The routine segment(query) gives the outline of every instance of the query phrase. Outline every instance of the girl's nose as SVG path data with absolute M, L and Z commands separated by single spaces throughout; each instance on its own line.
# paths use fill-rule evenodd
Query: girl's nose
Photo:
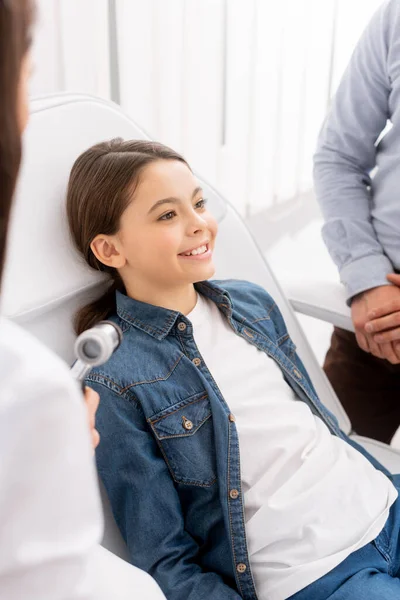
M 201 217 L 201 215 L 194 213 L 194 214 L 188 225 L 188 227 L 189 231 L 193 234 L 203 230 L 207 228 L 207 224 L 206 220 Z

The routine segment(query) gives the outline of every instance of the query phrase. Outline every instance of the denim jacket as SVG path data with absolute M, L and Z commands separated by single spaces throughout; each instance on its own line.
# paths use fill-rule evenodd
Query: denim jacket
M 123 329 L 123 343 L 106 364 L 92 371 L 86 382 L 102 396 L 96 422 L 102 440 L 96 452 L 98 469 L 107 491 L 116 521 L 127 543 L 132 563 L 150 573 L 170 600 L 257 600 L 247 549 L 240 472 L 240 453 L 235 419 L 196 346 L 190 321 L 181 313 L 137 301 L 117 292 L 117 314 L 111 318 Z M 197 291 L 217 304 L 235 332 L 276 361 L 286 381 L 295 392 L 299 401 L 306 402 L 313 412 L 321 418 L 332 432 L 360 450 L 379 469 L 386 472 L 373 458 L 341 432 L 336 419 L 321 403 L 290 338 L 278 307 L 266 291 L 250 282 L 230 281 L 196 283 Z M 230 361 L 227 354 L 220 359 Z

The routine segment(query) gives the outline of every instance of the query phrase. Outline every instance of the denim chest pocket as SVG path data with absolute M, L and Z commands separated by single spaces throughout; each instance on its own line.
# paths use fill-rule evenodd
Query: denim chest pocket
M 216 481 L 216 463 L 214 437 L 210 402 L 207 394 L 203 392 L 190 397 L 185 400 L 166 409 L 148 419 L 166 462 L 173 477 L 176 482 L 189 485 L 210 486 Z

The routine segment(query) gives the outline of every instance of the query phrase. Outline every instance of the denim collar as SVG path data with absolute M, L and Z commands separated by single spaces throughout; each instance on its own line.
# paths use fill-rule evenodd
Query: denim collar
M 182 313 L 136 300 L 127 296 L 117 290 L 116 297 L 117 313 L 119 317 L 130 325 L 135 327 L 145 332 L 151 336 L 159 340 L 163 339 L 168 335 L 175 324 L 178 318 L 186 318 Z M 195 289 L 201 294 L 209 298 L 225 311 L 232 312 L 232 303 L 228 292 L 221 287 L 214 281 L 204 281 L 195 284 Z

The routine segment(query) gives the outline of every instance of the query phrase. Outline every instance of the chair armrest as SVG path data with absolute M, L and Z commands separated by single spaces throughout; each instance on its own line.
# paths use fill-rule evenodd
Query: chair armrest
M 396 432 L 391 441 L 391 447 L 395 449 L 400 451 L 400 427 L 399 427 Z
M 352 322 L 350 309 L 347 305 L 344 289 L 339 283 L 328 281 L 316 281 L 303 279 L 301 282 L 281 278 L 280 282 L 290 303 L 295 311 L 332 324 L 346 330 L 355 331 Z
M 299 313 L 321 320 L 350 331 L 354 331 L 350 309 L 346 303 L 345 289 L 340 282 L 337 269 L 321 239 L 322 218 L 311 221 L 294 235 L 286 235 L 266 252 L 267 259 L 294 310 Z

